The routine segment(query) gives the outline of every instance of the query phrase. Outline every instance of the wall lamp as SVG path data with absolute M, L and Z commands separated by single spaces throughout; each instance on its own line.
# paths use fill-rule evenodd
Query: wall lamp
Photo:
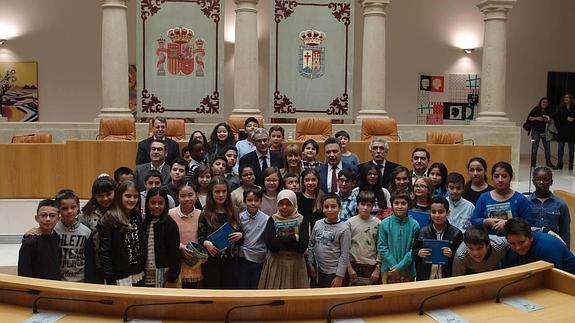
M 472 48 L 465 48 L 467 49 L 463 49 L 464 53 L 469 55 L 470 54 L 476 49 Z

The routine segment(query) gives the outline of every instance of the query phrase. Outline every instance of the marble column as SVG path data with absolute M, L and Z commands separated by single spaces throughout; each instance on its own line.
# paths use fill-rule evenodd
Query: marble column
M 257 16 L 257 5 L 259 0 L 233 0 L 237 6 L 236 10 L 234 64 L 234 108 L 231 115 L 238 116 L 261 116 L 262 113 L 259 107 L 259 72 L 258 49 Z
M 363 7 L 364 24 L 363 37 L 362 68 L 362 101 L 361 109 L 358 113 L 355 123 L 361 123 L 361 120 L 367 118 L 383 118 L 387 117 L 387 111 L 385 110 L 386 58 L 385 26 L 386 14 L 385 9 L 391 0 L 360 0 Z
M 98 118 L 129 118 L 133 117 L 129 108 L 128 71 L 128 44 L 127 21 L 127 0 L 102 0 L 102 103 L 102 107 Z
M 505 111 L 506 79 L 506 26 L 507 14 L 517 0 L 481 0 L 477 6 L 484 15 L 484 40 L 481 79 L 481 92 L 479 104 L 480 111 L 477 118 L 477 122 L 500 123 L 511 123 Z

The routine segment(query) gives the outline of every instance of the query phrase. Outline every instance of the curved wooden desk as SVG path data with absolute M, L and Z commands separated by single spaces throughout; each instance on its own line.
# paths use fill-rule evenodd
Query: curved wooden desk
M 431 322 L 430 317 L 417 315 L 418 304 L 427 296 L 459 286 L 466 286 L 463 290 L 435 298 L 426 303 L 426 308 L 449 308 L 470 321 L 499 317 L 506 318 L 506 322 L 524 322 L 536 317 L 540 323 L 542 316 L 564 322 L 575 315 L 571 310 L 575 304 L 575 276 L 553 269 L 552 265 L 542 261 L 530 264 L 508 269 L 473 275 L 430 281 L 377 286 L 324 289 L 278 290 L 192 290 L 136 288 L 47 281 L 6 275 L 0 275 L 0 288 L 23 289 L 35 289 L 40 291 L 39 296 L 0 290 L 0 319 L 14 319 L 14 313 L 26 313 L 23 309 L 28 308 L 25 318 L 31 315 L 31 305 L 36 297 L 59 297 L 92 300 L 108 299 L 114 301 L 114 305 L 59 301 L 44 299 L 39 302 L 39 311 L 55 310 L 73 314 L 76 318 L 103 317 L 120 321 L 125 307 L 131 304 L 211 300 L 214 304 L 202 305 L 179 305 L 139 307 L 130 310 L 129 317 L 194 321 L 223 321 L 226 311 L 235 306 L 270 302 L 274 300 L 283 300 L 285 305 L 239 309 L 233 311 L 232 320 L 279 321 L 285 320 L 304 321 L 324 320 L 330 307 L 339 303 L 375 295 L 383 295 L 383 298 L 339 307 L 332 313 L 334 318 L 352 317 L 373 318 L 374 322 L 391 318 L 417 322 Z M 504 296 L 520 293 L 545 306 L 545 309 L 527 315 L 504 304 L 496 304 L 494 300 L 497 290 L 504 285 L 521 277 L 528 273 L 534 273 L 533 277 L 505 289 Z

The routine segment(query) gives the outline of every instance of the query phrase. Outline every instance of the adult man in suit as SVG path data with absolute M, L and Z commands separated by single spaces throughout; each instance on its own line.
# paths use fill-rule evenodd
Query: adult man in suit
M 149 157 L 151 162 L 145 164 L 137 165 L 135 171 L 135 182 L 137 187 L 139 191 L 145 190 L 145 179 L 147 175 L 151 170 L 155 170 L 159 171 L 162 175 L 162 186 L 169 184 L 171 180 L 170 173 L 170 166 L 166 163 L 166 159 L 167 153 L 165 144 L 163 141 L 154 139 L 150 145 L 150 150 Z
M 372 156 L 372 160 L 361 164 L 358 166 L 359 172 L 359 182 L 362 187 L 366 184 L 365 181 L 368 165 L 372 164 L 376 165 L 376 168 L 380 170 L 381 174 L 380 178 L 382 187 L 388 189 L 391 179 L 391 173 L 399 164 L 390 161 L 385 158 L 389 149 L 389 145 L 385 139 L 376 137 L 372 141 L 369 146 L 370 152 Z
M 414 184 L 417 179 L 421 177 L 428 176 L 428 169 L 430 158 L 430 153 L 424 148 L 419 147 L 414 149 L 412 153 L 412 164 L 413 168 L 410 173 L 412 184 Z
M 274 166 L 278 168 L 283 168 L 283 159 L 280 153 L 269 150 L 269 134 L 267 130 L 263 128 L 256 128 L 252 133 L 252 142 L 254 142 L 256 146 L 256 150 L 249 153 L 240 158 L 239 168 L 241 169 L 244 165 L 252 165 L 255 175 L 255 184 L 263 187 L 263 181 L 262 174 L 265 169 L 270 166 Z
M 166 144 L 167 153 L 166 162 L 169 165 L 171 165 L 175 159 L 180 156 L 178 143 L 171 139 L 166 137 L 165 134 L 167 126 L 167 120 L 162 117 L 154 117 L 153 121 L 153 135 L 150 137 L 138 143 L 138 147 L 136 161 L 136 165 L 145 164 L 150 162 L 150 145 L 154 139 L 163 140 Z
M 343 163 L 341 149 L 339 140 L 333 137 L 328 137 L 324 143 L 324 150 L 326 159 L 326 163 L 320 165 L 317 169 L 320 175 L 320 181 L 322 191 L 328 193 L 328 192 L 337 193 L 338 191 L 338 173 L 344 169 L 348 169 L 357 172 L 355 165 Z

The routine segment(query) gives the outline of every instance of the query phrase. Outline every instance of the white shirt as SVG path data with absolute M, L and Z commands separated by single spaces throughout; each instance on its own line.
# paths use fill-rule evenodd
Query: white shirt
M 337 180 L 338 176 L 338 172 L 343 169 L 342 165 L 342 161 L 340 160 L 338 164 L 334 167 L 337 168 L 335 170 L 332 168 L 335 168 L 329 164 L 327 164 L 328 169 L 327 176 L 327 188 L 328 192 L 331 192 L 332 178 L 332 172 L 335 171 L 335 177 Z M 338 192 L 336 191 L 337 192 L 332 192 L 334 193 Z M 336 185 L 337 187 L 337 182 Z

